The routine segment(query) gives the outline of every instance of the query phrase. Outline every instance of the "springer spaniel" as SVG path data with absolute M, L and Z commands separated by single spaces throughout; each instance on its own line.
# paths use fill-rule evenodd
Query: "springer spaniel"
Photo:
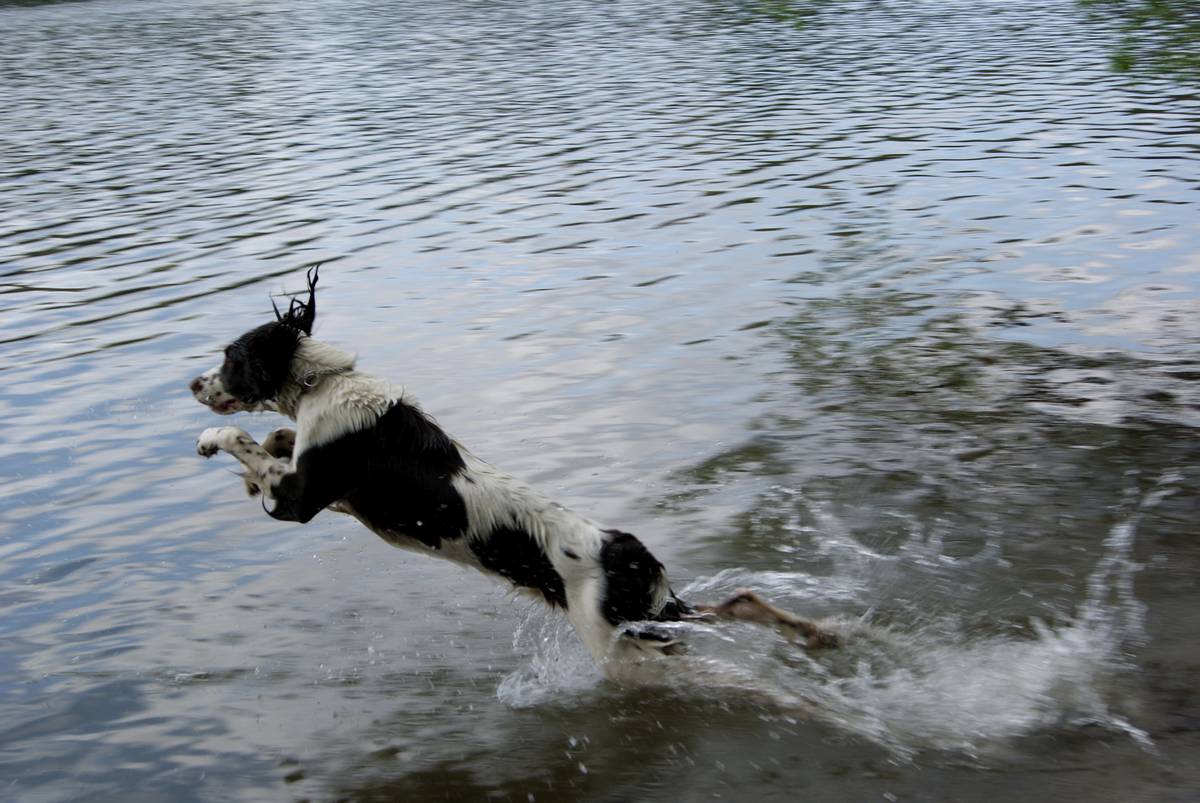
M 716 606 L 689 605 L 672 592 L 663 566 L 633 534 L 605 528 L 549 500 L 533 488 L 483 462 L 450 437 L 399 387 L 354 369 L 355 356 L 312 338 L 318 275 L 315 268 L 308 272 L 308 302 L 293 299 L 285 315 L 275 308 L 275 320 L 247 332 L 225 348 L 223 363 L 191 381 L 190 388 L 197 400 L 222 416 L 244 411 L 274 411 L 295 420 L 297 429 L 276 429 L 260 445 L 242 429 L 228 426 L 205 429 L 197 441 L 197 452 L 207 458 L 224 449 L 243 464 L 248 492 L 275 501 L 268 513 L 276 519 L 306 523 L 326 508 L 351 515 L 392 545 L 466 565 L 500 578 L 564 611 L 587 649 L 601 667 L 635 654 L 676 654 L 684 645 L 652 627 L 654 622 L 732 618 L 772 625 L 809 648 L 836 646 L 837 638 L 811 622 L 771 606 L 752 592 L 743 590 Z

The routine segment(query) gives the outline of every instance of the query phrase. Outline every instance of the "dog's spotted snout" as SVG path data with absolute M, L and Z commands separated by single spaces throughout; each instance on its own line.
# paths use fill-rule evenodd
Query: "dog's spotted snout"
M 198 394 L 201 390 L 203 386 L 202 379 L 198 377 L 193 379 L 189 385 L 189 388 L 193 394 Z

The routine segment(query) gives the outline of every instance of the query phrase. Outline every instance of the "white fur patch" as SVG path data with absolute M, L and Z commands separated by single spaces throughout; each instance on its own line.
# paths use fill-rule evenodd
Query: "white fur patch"
M 596 523 L 552 501 L 530 486 L 496 469 L 459 446 L 466 464 L 466 471 L 452 480 L 452 484 L 464 500 L 468 517 L 468 539 L 486 536 L 498 528 L 513 528 L 529 533 L 537 542 L 563 580 L 567 601 L 566 614 L 595 660 L 603 665 L 613 648 L 615 628 L 602 616 L 601 605 L 606 584 L 600 554 L 606 535 Z M 666 584 L 664 580 L 662 595 L 665 602 Z

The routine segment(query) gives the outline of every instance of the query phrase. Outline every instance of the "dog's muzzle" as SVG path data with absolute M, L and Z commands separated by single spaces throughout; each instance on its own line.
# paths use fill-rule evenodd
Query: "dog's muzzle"
M 214 412 L 221 415 L 229 415 L 247 408 L 236 398 L 225 391 L 221 384 L 219 367 L 210 370 L 192 380 L 188 387 L 197 401 L 208 407 Z

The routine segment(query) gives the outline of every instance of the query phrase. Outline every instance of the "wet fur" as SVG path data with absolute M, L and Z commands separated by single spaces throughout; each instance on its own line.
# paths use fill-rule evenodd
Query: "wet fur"
M 747 590 L 716 606 L 690 606 L 673 594 L 663 565 L 631 534 L 605 528 L 549 500 L 529 486 L 483 462 L 451 438 L 401 388 L 356 370 L 354 356 L 312 338 L 317 274 L 310 271 L 307 301 L 294 300 L 285 314 L 242 335 L 225 349 L 224 363 L 193 380 L 190 387 L 197 400 L 223 415 L 243 411 L 277 411 L 296 421 L 296 430 L 274 430 L 261 444 L 236 426 L 205 429 L 197 443 L 197 452 L 206 457 L 225 450 L 243 464 L 248 492 L 263 495 L 268 514 L 277 519 L 305 523 L 326 508 L 351 515 L 392 545 L 457 562 L 498 577 L 564 611 L 593 657 L 602 665 L 629 652 L 658 654 L 676 652 L 681 646 L 652 626 L 654 622 L 732 618 L 771 624 L 810 647 L 831 646 L 837 640 L 811 623 L 771 606 Z

